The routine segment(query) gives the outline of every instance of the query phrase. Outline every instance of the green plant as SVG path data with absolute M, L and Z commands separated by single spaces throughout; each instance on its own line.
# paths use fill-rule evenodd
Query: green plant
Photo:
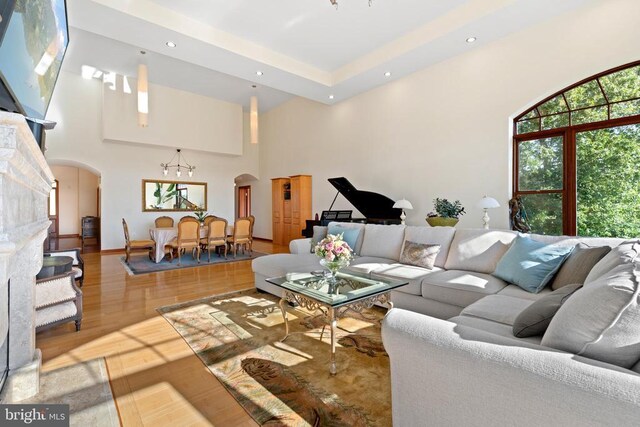
M 459 200 L 454 201 L 456 202 L 451 202 L 446 199 L 436 198 L 434 201 L 434 205 L 435 213 L 433 212 L 428 213 L 427 217 L 432 217 L 457 218 L 465 213 L 465 209 L 462 205 Z
M 194 212 L 194 216 L 201 222 L 203 222 L 205 217 L 207 216 L 207 212 L 206 212 L 202 210 L 198 210 Z
M 153 194 L 156 199 L 156 206 L 151 206 L 157 209 L 161 209 L 165 203 L 173 198 L 178 192 L 174 183 L 169 184 L 165 192 L 163 192 L 163 183 L 156 183 L 156 189 Z

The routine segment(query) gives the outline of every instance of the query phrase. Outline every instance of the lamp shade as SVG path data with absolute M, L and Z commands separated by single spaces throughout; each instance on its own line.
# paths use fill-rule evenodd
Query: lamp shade
M 411 203 L 408 200 L 404 199 L 399 199 L 401 200 L 397 200 L 393 206 L 393 208 L 405 209 L 409 209 L 409 210 L 413 209 L 413 207 Z
M 500 205 L 497 200 L 491 197 L 485 196 L 478 202 L 477 206 L 480 208 L 484 209 L 488 209 L 500 207 Z

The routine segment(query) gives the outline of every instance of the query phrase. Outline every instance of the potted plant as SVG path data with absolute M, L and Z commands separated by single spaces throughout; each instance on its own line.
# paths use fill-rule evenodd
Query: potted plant
M 202 210 L 198 210 L 194 212 L 194 216 L 197 218 L 201 225 L 204 224 L 204 220 L 208 213 Z
M 434 205 L 435 213 L 433 212 L 428 213 L 426 220 L 432 227 L 439 226 L 455 226 L 459 220 L 459 217 L 465 213 L 465 209 L 462 205 L 459 200 L 452 202 L 446 199 L 436 198 L 434 201 Z

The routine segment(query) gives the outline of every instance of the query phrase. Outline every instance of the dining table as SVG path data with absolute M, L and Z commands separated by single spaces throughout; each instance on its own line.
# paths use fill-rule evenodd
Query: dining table
M 150 238 L 156 243 L 155 250 L 155 255 L 154 257 L 155 263 L 160 263 L 165 255 L 164 246 L 178 237 L 178 227 L 151 227 L 149 231 Z M 201 226 L 199 230 L 199 238 L 206 238 L 208 233 L 208 226 Z M 234 228 L 233 225 L 227 225 L 227 235 L 232 237 Z

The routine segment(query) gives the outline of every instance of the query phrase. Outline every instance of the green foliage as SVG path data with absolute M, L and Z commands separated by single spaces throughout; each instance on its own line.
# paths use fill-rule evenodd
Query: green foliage
M 436 198 L 434 201 L 434 208 L 437 214 L 429 213 L 428 216 L 430 217 L 437 216 L 447 218 L 457 218 L 465 213 L 465 208 L 461 204 L 459 200 L 454 201 L 456 202 L 451 202 L 446 199 Z
M 156 184 L 156 188 L 153 194 L 156 199 L 156 205 L 152 207 L 160 209 L 165 203 L 172 199 L 178 192 L 176 189 L 176 184 L 174 183 L 168 184 L 167 189 L 163 191 L 164 184 L 158 182 Z
M 198 210 L 194 212 L 194 216 L 201 222 L 203 222 L 205 217 L 207 216 L 207 212 L 206 212 L 202 210 Z

